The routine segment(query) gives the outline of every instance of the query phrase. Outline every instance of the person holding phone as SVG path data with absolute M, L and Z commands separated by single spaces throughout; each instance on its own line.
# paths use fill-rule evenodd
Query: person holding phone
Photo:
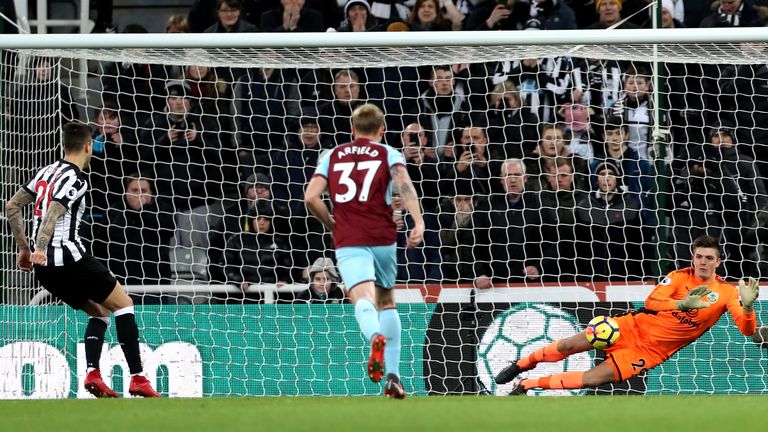
M 420 197 L 422 197 L 422 205 L 425 212 L 432 212 L 436 210 L 439 193 L 438 188 L 439 175 L 438 170 L 438 160 L 435 148 L 431 146 L 428 135 L 419 123 L 415 122 L 408 125 L 401 134 L 402 149 L 408 172 Z
M 527 1 L 513 0 L 487 0 L 482 4 L 478 5 L 465 21 L 465 30 L 524 30 L 530 15 L 530 5 Z

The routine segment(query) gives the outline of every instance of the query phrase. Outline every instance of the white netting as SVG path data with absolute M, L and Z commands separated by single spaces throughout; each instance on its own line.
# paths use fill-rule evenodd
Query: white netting
M 607 41 L 607 45 L 525 45 L 420 47 L 364 48 L 345 47 L 325 48 L 244 48 L 236 50 L 195 48 L 181 49 L 52 49 L 29 50 L 30 54 L 46 57 L 86 58 L 103 61 L 122 61 L 170 65 L 187 64 L 214 66 L 251 67 L 255 66 L 279 68 L 315 68 L 324 67 L 345 68 L 430 65 L 463 62 L 483 62 L 564 56 L 646 62 L 655 59 L 685 63 L 716 64 L 749 64 L 768 62 L 767 43 L 687 44 L 656 45 L 652 44 L 611 44 Z
M 387 142 L 404 152 L 422 200 L 427 226 L 424 247 L 411 251 L 400 250 L 397 295 L 403 320 L 403 376 L 409 389 L 421 393 L 504 393 L 491 379 L 512 358 L 581 329 L 592 316 L 638 307 L 660 275 L 689 263 L 691 239 L 706 232 L 721 239 L 726 257 L 722 271 L 730 277 L 759 276 L 763 215 L 767 197 L 763 179 L 768 133 L 768 60 L 763 45 L 719 44 L 573 46 L 408 47 L 404 48 L 28 50 L 3 52 L 3 193 L 6 200 L 31 171 L 57 157 L 59 123 L 79 119 L 93 127 L 95 146 L 90 175 L 92 205 L 83 234 L 95 256 L 102 258 L 145 309 L 139 320 L 147 355 L 167 393 L 177 395 L 377 394 L 381 389 L 367 382 L 362 370 L 366 350 L 350 307 L 319 302 L 324 298 L 308 289 L 306 272 L 321 257 L 334 258 L 330 237 L 304 207 L 303 192 L 321 150 L 349 141 L 351 109 L 368 100 L 386 112 Z M 660 393 L 766 392 L 764 362 L 744 360 L 762 356 L 760 349 L 724 323 L 662 367 L 631 383 L 597 390 Z M 1 354 L 13 360 L 21 349 L 47 356 L 51 345 L 78 362 L 82 316 L 68 311 L 63 325 L 58 310 L 4 306 Z M 38 290 L 13 268 L 14 253 L 6 231 L 3 258 L 6 303 L 24 303 Z M 587 354 L 540 371 L 582 370 L 594 363 Z M 272 235 L 256 235 L 260 219 L 270 219 Z M 52 386 L 48 396 L 81 394 Z M 400 221 L 400 243 L 411 219 Z M 53 335 L 40 330 L 44 324 L 61 329 Z M 80 72 L 80 59 L 89 60 L 88 74 Z M 615 173 L 616 185 L 596 173 Z M 189 361 L 181 366 L 168 366 L 180 356 Z M 338 290 L 329 296 L 332 303 L 344 297 Z M 8 370 L 23 370 L 23 362 L 11 363 Z M 317 302 L 308 306 L 299 295 Z

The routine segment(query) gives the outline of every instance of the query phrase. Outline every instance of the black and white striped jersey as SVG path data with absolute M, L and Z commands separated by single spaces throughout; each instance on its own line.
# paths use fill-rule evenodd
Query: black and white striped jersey
M 56 223 L 54 232 L 46 253 L 48 266 L 61 266 L 79 261 L 85 255 L 85 249 L 78 234 L 78 230 L 85 208 L 85 198 L 88 185 L 80 169 L 76 165 L 61 159 L 52 164 L 40 169 L 30 182 L 25 185 L 26 189 L 35 196 L 33 212 L 33 226 L 31 234 L 31 244 L 34 251 L 34 243 L 41 223 L 52 201 L 57 201 L 64 205 L 68 210 Z

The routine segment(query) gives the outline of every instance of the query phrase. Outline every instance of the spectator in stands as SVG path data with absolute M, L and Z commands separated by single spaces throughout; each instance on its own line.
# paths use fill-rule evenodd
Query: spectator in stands
M 684 23 L 685 17 L 683 2 L 683 0 L 662 0 L 660 6 L 662 9 L 661 28 L 684 28 L 686 27 Z M 653 27 L 654 16 L 650 16 L 644 27 L 649 28 Z M 653 10 L 649 10 L 649 15 L 652 15 Z
M 623 175 L 621 186 L 630 192 L 643 195 L 643 202 L 650 203 L 651 199 L 646 195 L 655 189 L 654 169 L 650 161 L 639 158 L 637 151 L 628 146 L 628 128 L 620 117 L 608 117 L 605 122 L 604 129 L 604 140 L 602 145 L 596 143 L 595 150 L 595 157 L 590 163 L 590 173 L 593 174 L 592 181 L 592 189 L 596 188 L 596 168 L 603 162 L 608 161 L 619 167 Z
M 273 192 L 276 198 L 292 203 L 296 201 L 303 201 L 305 185 L 309 182 L 314 172 L 322 148 L 319 140 L 320 132 L 316 113 L 313 108 L 305 107 L 302 112 L 297 133 L 286 134 L 286 149 L 276 151 L 271 171 L 273 181 Z
M 620 168 L 611 161 L 599 163 L 594 170 L 597 187 L 594 192 L 577 204 L 576 216 L 577 222 L 576 232 L 581 246 L 579 254 L 579 274 L 589 275 L 594 280 L 640 279 L 644 277 L 643 262 L 639 257 L 643 257 L 642 245 L 643 243 L 641 213 L 642 206 L 636 194 L 624 192 L 620 185 L 622 178 Z
M 416 248 L 407 248 L 407 233 L 414 227 L 414 221 L 403 205 L 399 195 L 395 193 L 392 198 L 393 217 L 397 228 L 397 260 L 398 264 L 397 281 L 401 283 L 440 283 L 442 279 L 440 267 L 440 242 L 438 234 L 439 228 L 436 213 L 424 213 L 425 230 L 423 243 Z
M 117 202 L 124 192 L 125 188 L 124 182 L 127 175 L 139 171 L 139 154 L 135 129 L 122 126 L 119 108 L 112 104 L 107 104 L 98 112 L 96 120 L 97 128 L 93 135 L 93 149 L 88 178 L 91 197 L 90 220 L 94 225 L 104 224 L 110 203 Z M 94 241 L 99 241 L 98 236 L 94 236 Z
M 623 70 L 619 62 L 612 60 L 590 59 L 575 59 L 572 74 L 573 88 L 571 92 L 571 100 L 575 103 L 583 103 L 593 110 L 594 114 L 590 113 L 590 119 L 592 123 L 601 124 L 605 116 L 609 115 L 614 105 L 619 99 L 623 86 L 622 78 Z
M 500 189 L 491 184 L 491 180 L 493 171 L 490 154 L 489 143 L 485 128 L 473 126 L 469 126 L 461 129 L 460 141 L 455 145 L 445 146 L 444 161 L 450 161 L 453 157 L 453 172 L 443 176 L 444 179 L 456 178 L 469 180 L 472 184 L 476 193 L 484 195 L 488 195 Z
M 624 78 L 624 87 L 617 102 L 613 108 L 613 115 L 622 118 L 627 127 L 629 134 L 627 138 L 629 146 L 636 151 L 641 159 L 650 160 L 654 157 L 651 153 L 652 149 L 649 145 L 651 140 L 650 135 L 653 119 L 652 114 L 653 104 L 651 93 L 650 71 L 642 65 L 632 65 L 626 71 Z
M 272 225 L 274 214 L 269 203 L 261 202 L 249 210 L 248 215 L 250 222 L 251 231 L 243 231 L 234 235 L 228 239 L 225 247 L 223 264 L 228 283 L 237 283 L 243 292 L 245 300 L 256 301 L 261 300 L 261 294 L 249 289 L 252 284 L 283 284 L 291 281 L 291 270 L 292 264 L 289 251 L 290 246 L 284 236 L 274 233 Z
M 189 25 L 186 17 L 182 15 L 171 15 L 167 20 L 165 29 L 166 33 L 189 33 L 190 31 Z
M 236 146 L 235 125 L 233 113 L 233 94 L 232 86 L 220 78 L 216 69 L 203 66 L 190 65 L 184 69 L 184 75 L 185 83 L 189 85 L 191 99 L 194 105 L 199 107 L 200 113 L 200 120 L 203 130 L 215 133 L 221 150 L 219 155 L 220 165 L 210 168 L 216 179 L 222 180 L 218 185 L 212 184 L 209 190 L 212 195 L 217 196 L 238 197 L 238 182 L 224 180 L 237 178 L 238 174 L 237 168 L 238 162 Z
M 308 289 L 297 294 L 293 302 L 336 304 L 349 302 L 344 292 L 339 286 L 340 278 L 332 259 L 321 257 L 314 261 L 308 271 L 309 285 Z
M 505 194 L 492 197 L 490 218 L 491 226 L 489 237 L 492 241 L 490 251 L 492 273 L 483 276 L 489 276 L 494 283 L 502 283 L 532 281 L 539 281 L 541 277 L 542 241 L 554 241 L 554 231 L 543 226 L 542 220 L 554 220 L 555 217 L 546 215 L 551 209 L 542 208 L 538 192 L 526 190 L 527 177 L 523 161 L 519 159 L 507 159 L 502 164 L 500 181 L 504 188 Z
M 259 30 L 257 26 L 241 18 L 243 7 L 241 0 L 217 0 L 216 7 L 216 13 L 217 19 L 216 23 L 206 29 L 205 33 L 233 33 L 256 32 Z
M 690 151 L 687 163 L 679 177 L 675 177 L 673 184 L 675 190 L 674 235 L 680 240 L 700 234 L 708 233 L 723 241 L 725 254 L 725 270 L 729 277 L 744 277 L 751 274 L 757 274 L 759 258 L 757 254 L 759 219 L 764 217 L 764 211 L 768 206 L 768 197 L 764 181 L 755 170 L 753 158 L 737 153 L 732 127 L 717 125 L 709 132 L 709 142 L 701 148 L 689 146 Z M 680 248 L 676 248 L 678 262 L 685 258 Z
M 124 177 L 125 192 L 121 200 L 112 203 L 108 216 L 108 253 L 100 256 L 109 256 L 108 267 L 121 283 L 129 285 L 152 285 L 169 283 L 171 275 L 169 260 L 169 241 L 174 235 L 174 222 L 172 210 L 156 197 L 150 180 L 137 174 Z M 142 296 L 145 303 L 148 297 Z
M 445 193 L 446 197 L 441 201 L 438 215 L 442 277 L 442 281 L 470 282 L 475 280 L 477 276 L 489 273 L 488 232 L 490 224 L 487 200 L 474 192 L 472 183 L 466 179 L 457 179 L 452 184 L 452 190 Z
M 340 32 L 363 32 L 368 30 L 376 25 L 376 20 L 371 13 L 370 6 L 367 0 L 348 0 L 344 7 L 344 20 L 342 21 L 340 26 L 334 29 L 332 27 L 327 30 L 330 31 L 334 30 Z
M 496 0 L 488 0 L 476 6 L 473 12 L 466 20 L 464 30 L 523 30 L 527 28 L 527 23 L 530 17 L 530 7 L 529 3 L 515 0 L 507 0 L 505 4 L 501 4 Z
M 700 27 L 704 28 L 725 27 L 761 27 L 766 25 L 764 19 L 760 17 L 755 8 L 749 2 L 742 0 L 719 0 L 719 7 L 710 15 L 702 19 Z
M 324 103 L 318 107 L 318 118 L 322 142 L 327 143 L 333 147 L 352 141 L 351 126 L 351 116 L 354 109 L 363 103 L 361 99 L 361 86 L 358 74 L 351 70 L 345 69 L 335 73 L 333 83 L 334 100 Z
M 443 153 L 443 147 L 453 140 L 452 132 L 454 128 L 463 126 L 465 122 L 465 113 L 469 112 L 465 89 L 463 85 L 457 83 L 454 77 L 454 70 L 449 64 L 432 67 L 429 84 L 429 89 L 422 94 L 419 99 L 420 107 L 420 115 L 417 122 L 433 135 L 430 138 L 439 155 Z
M 172 200 L 174 208 L 178 211 L 184 211 L 204 203 L 208 196 L 208 186 L 220 187 L 220 148 L 216 131 L 205 130 L 200 120 L 199 107 L 193 104 L 189 96 L 191 89 L 184 81 L 169 81 L 166 87 L 167 95 L 167 109 L 156 113 L 145 125 L 140 135 L 140 150 L 141 160 L 154 175 L 157 195 L 162 198 Z
M 523 102 L 520 92 L 511 80 L 505 80 L 495 85 L 489 96 L 489 109 L 487 113 L 489 121 L 488 133 L 490 142 L 501 145 L 491 146 L 491 158 L 497 160 L 504 160 L 510 158 L 522 158 L 524 154 L 530 153 L 536 146 L 538 134 L 536 128 L 539 119 L 529 110 L 523 108 Z
M 568 147 L 572 153 L 579 156 L 584 159 L 590 159 L 593 155 L 591 143 L 592 136 L 594 135 L 593 120 L 599 118 L 596 114 L 595 110 L 586 103 L 577 100 L 563 104 L 558 111 L 558 117 L 563 119 L 564 127 L 564 132 L 570 136 Z
M 543 122 L 555 122 L 555 107 L 570 100 L 570 92 L 573 86 L 571 79 L 571 72 L 573 68 L 572 59 L 567 57 L 555 57 L 557 58 L 529 59 L 518 60 L 511 62 L 500 62 L 501 71 L 494 72 L 494 79 L 510 79 L 518 88 L 523 99 L 523 106 Z
M 400 137 L 403 155 L 405 159 L 409 175 L 417 191 L 417 196 L 419 196 L 425 213 L 435 212 L 439 195 L 438 183 L 440 179 L 436 149 L 430 145 L 428 137 L 419 123 L 411 123 L 405 128 Z
M 589 29 L 607 29 L 624 20 L 621 13 L 623 4 L 623 0 L 595 0 L 595 5 L 597 9 L 599 18 L 597 22 L 586 28 Z M 616 27 L 616 28 L 625 29 L 636 29 L 640 27 L 630 21 L 626 21 Z
M 559 157 L 547 164 L 545 173 L 546 187 L 540 193 L 542 208 L 548 210 L 542 220 L 546 230 L 557 230 L 556 242 L 542 245 L 543 250 L 542 267 L 543 280 L 572 281 L 577 277 L 576 261 L 577 257 L 576 215 L 577 205 L 585 199 L 587 193 L 582 189 L 576 189 L 574 178 L 574 168 L 571 159 Z M 550 216 L 555 216 L 555 219 L 546 219 Z
M 421 30 L 434 31 L 443 31 L 460 30 L 464 16 L 455 6 L 452 0 L 416 0 L 410 13 L 407 19 L 407 22 Z M 447 11 L 443 14 L 443 2 Z
M 526 160 L 526 172 L 529 179 L 529 186 L 537 190 L 547 189 L 548 180 L 546 177 L 548 165 L 554 164 L 556 158 L 565 158 L 570 160 L 574 169 L 576 187 L 583 190 L 587 184 L 588 169 L 586 161 L 580 157 L 573 154 L 568 147 L 566 133 L 562 124 L 544 123 L 540 125 L 540 134 L 541 138 L 537 147 Z
M 526 23 L 526 29 L 555 30 L 561 30 L 576 29 L 577 27 L 574 11 L 562 0 L 530 0 L 531 4 L 529 14 L 529 18 Z
M 273 178 L 271 190 L 259 187 L 259 195 L 267 193 L 276 208 L 275 228 L 279 232 L 290 233 L 291 254 L 295 268 L 305 268 L 318 258 L 323 257 L 333 249 L 330 235 L 317 218 L 311 217 L 303 201 L 304 187 L 313 174 L 322 150 L 319 140 L 320 134 L 316 112 L 310 107 L 304 107 L 302 111 L 297 134 L 290 134 L 287 139 L 287 149 L 274 151 L 274 163 L 271 171 Z M 262 174 L 257 174 L 257 178 L 267 178 Z
M 240 163 L 240 179 L 245 178 L 255 171 L 267 173 L 272 163 L 270 152 L 275 149 L 283 147 L 287 124 L 286 119 L 297 118 L 301 115 L 299 100 L 297 70 L 261 68 L 259 69 L 249 69 L 245 75 L 241 76 L 235 86 L 235 121 L 238 126 L 238 156 Z
M 263 173 L 253 174 L 240 184 L 241 192 L 241 197 L 235 204 L 225 205 L 225 213 L 219 222 L 211 228 L 208 234 L 209 245 L 208 252 L 209 272 L 211 281 L 224 282 L 224 270 L 221 264 L 223 260 L 223 252 L 228 238 L 237 233 L 253 231 L 251 218 L 247 216 L 250 210 L 259 203 L 265 203 L 271 206 L 277 215 L 277 219 L 286 220 L 288 213 L 287 209 L 272 200 L 271 189 L 271 179 Z M 279 226 L 281 221 L 275 220 Z
M 265 12 L 261 15 L 259 27 L 264 31 L 269 32 L 322 32 L 326 30 L 323 16 L 320 12 L 305 6 L 305 0 L 280 0 L 281 7 Z

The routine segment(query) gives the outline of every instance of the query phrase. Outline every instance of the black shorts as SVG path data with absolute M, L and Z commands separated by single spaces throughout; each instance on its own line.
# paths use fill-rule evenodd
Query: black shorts
M 90 255 L 86 255 L 77 262 L 61 266 L 34 266 L 34 273 L 37 280 L 44 288 L 56 297 L 75 309 L 82 309 L 89 299 L 98 304 L 103 303 L 113 290 L 117 282 L 115 278 L 103 264 Z

